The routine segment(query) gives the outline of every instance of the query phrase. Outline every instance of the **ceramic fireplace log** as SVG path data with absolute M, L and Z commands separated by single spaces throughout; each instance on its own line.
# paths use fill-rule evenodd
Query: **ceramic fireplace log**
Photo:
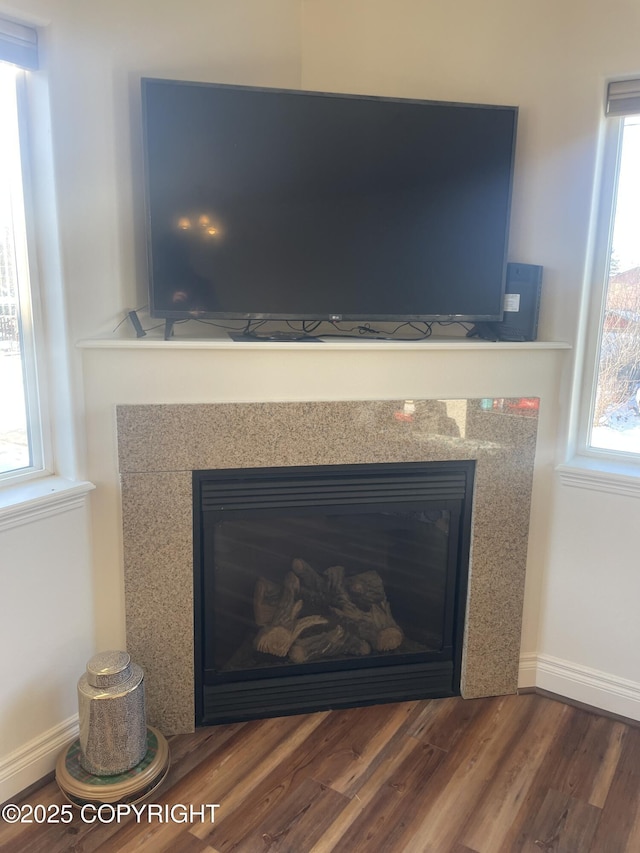
M 267 626 L 272 622 L 277 606 L 282 594 L 282 586 L 271 581 L 263 577 L 259 577 L 256 582 L 254 590 L 253 606 L 255 623 L 260 627 Z
M 382 579 L 378 572 L 372 570 L 345 578 L 344 583 L 349 596 L 359 609 L 364 610 L 368 610 L 373 604 L 381 604 L 387 600 Z
M 314 570 L 311 565 L 301 558 L 295 558 L 292 562 L 292 569 L 299 579 L 301 587 L 301 595 L 305 603 L 305 607 L 309 610 L 313 611 L 326 609 L 329 603 L 329 593 L 327 579 L 322 575 Z
M 337 625 L 331 630 L 298 640 L 292 645 L 288 656 L 292 663 L 303 663 L 317 659 L 328 657 L 341 651 L 346 632 L 342 625 Z
M 319 615 L 312 615 L 302 618 L 297 618 L 304 604 L 303 600 L 297 597 L 300 591 L 300 585 L 297 576 L 290 571 L 285 578 L 279 601 L 275 607 L 272 618 L 269 624 L 263 626 L 255 638 L 254 645 L 258 651 L 281 657 L 286 657 L 292 645 L 302 632 L 317 625 L 326 624 L 327 620 Z
M 302 558 L 295 558 L 282 586 L 264 577 L 258 578 L 255 585 L 253 605 L 256 624 L 260 628 L 254 640 L 254 647 L 257 651 L 280 657 L 288 657 L 292 662 L 301 663 L 340 653 L 350 655 L 367 655 L 373 650 L 381 652 L 394 650 L 402 644 L 404 637 L 403 631 L 394 620 L 381 577 L 376 571 L 367 571 L 348 577 L 343 566 L 333 566 L 319 574 Z M 312 628 L 333 623 L 331 628 L 299 640 L 300 635 Z M 303 609 L 308 615 L 300 618 Z
M 331 630 L 299 639 L 291 647 L 288 657 L 292 663 L 304 663 L 319 659 L 326 658 L 336 654 L 365 656 L 371 653 L 371 647 L 367 641 L 351 633 L 342 625 L 337 625 Z
M 387 600 L 383 582 L 378 572 L 371 570 L 347 577 L 343 567 L 332 567 L 321 574 L 314 570 L 311 565 L 301 558 L 295 558 L 292 562 L 292 569 L 299 578 L 301 586 L 301 596 L 305 603 L 305 608 L 312 611 L 325 609 L 332 605 L 339 605 L 349 598 L 360 610 L 369 610 L 373 604 L 381 604 Z
M 326 574 L 328 578 L 331 598 L 334 603 L 331 608 L 337 619 L 350 625 L 355 629 L 355 633 L 370 644 L 376 651 L 390 651 L 399 647 L 403 641 L 404 635 L 402 630 L 395 621 L 391 613 L 390 605 L 383 592 L 383 599 L 366 610 L 361 609 L 354 603 L 349 595 L 345 582 L 345 572 L 343 566 L 335 566 L 328 569 Z M 375 571 L 367 574 L 376 575 Z

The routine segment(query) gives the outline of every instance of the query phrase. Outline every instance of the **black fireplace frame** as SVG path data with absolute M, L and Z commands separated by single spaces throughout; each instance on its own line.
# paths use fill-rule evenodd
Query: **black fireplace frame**
M 475 460 L 450 461 L 228 469 L 193 471 L 194 622 L 195 724 L 201 726 L 332 709 L 460 695 L 460 687 L 468 581 Z M 259 488 L 253 507 L 260 509 L 260 492 L 269 493 L 269 483 L 283 481 L 292 484 L 292 500 L 301 500 L 296 494 L 296 483 L 316 483 L 323 499 L 307 498 L 315 507 L 362 504 L 363 498 L 357 486 L 366 477 L 387 487 L 398 476 L 411 483 L 402 500 L 411 501 L 438 500 L 440 507 L 447 502 L 459 502 L 456 563 L 457 570 L 451 615 L 453 647 L 450 660 L 425 659 L 417 662 L 398 662 L 388 665 L 366 663 L 357 667 L 343 661 L 288 666 L 286 675 L 257 671 L 252 678 L 211 685 L 204 669 L 204 620 L 205 598 L 202 567 L 203 555 L 204 513 L 233 510 L 236 500 L 246 501 L 245 490 Z M 376 494 L 374 490 L 365 500 L 373 505 L 383 501 Z M 337 496 L 325 482 L 339 483 Z M 276 509 L 270 497 L 269 510 Z

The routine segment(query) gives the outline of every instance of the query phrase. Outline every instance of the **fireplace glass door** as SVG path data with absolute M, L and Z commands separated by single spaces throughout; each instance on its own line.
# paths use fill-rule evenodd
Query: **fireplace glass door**
M 472 462 L 456 462 L 207 471 L 194 473 L 196 521 L 196 667 L 198 723 L 215 722 L 432 695 L 453 695 L 458 692 L 464 607 L 467 580 Z

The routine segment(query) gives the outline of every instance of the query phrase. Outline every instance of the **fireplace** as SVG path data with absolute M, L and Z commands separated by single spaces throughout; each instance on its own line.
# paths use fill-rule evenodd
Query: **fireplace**
M 209 724 L 340 707 L 459 694 L 470 532 L 474 462 L 414 463 L 395 464 L 331 465 L 194 472 L 194 565 L 196 724 Z
M 453 400 L 415 400 L 128 405 L 118 406 L 118 448 L 121 483 L 127 650 L 144 669 L 149 722 L 168 735 L 192 731 L 197 717 L 194 662 L 202 652 L 194 647 L 194 533 L 193 472 L 268 469 L 439 463 L 471 463 L 475 465 L 467 595 L 458 594 L 457 607 L 465 612 L 462 647 L 457 646 L 453 659 L 462 654 L 458 689 L 465 698 L 513 693 L 517 687 L 530 506 L 537 432 L 537 401 L 512 399 L 457 399 Z M 307 561 L 321 575 L 335 560 L 318 561 L 295 542 L 298 551 L 287 556 Z M 354 672 L 315 660 L 315 669 L 335 669 L 335 680 L 352 680 Z M 262 689 L 266 700 L 267 685 L 278 687 L 279 676 L 262 673 Z M 385 577 L 384 586 L 395 618 L 395 594 Z M 304 673 L 299 675 L 299 691 L 309 691 Z M 366 675 L 385 666 L 357 666 Z M 406 662 L 398 666 L 393 677 L 401 678 Z

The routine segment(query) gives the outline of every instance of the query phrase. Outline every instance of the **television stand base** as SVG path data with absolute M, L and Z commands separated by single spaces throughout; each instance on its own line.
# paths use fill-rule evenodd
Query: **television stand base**
M 487 322 L 479 322 L 474 325 L 470 331 L 468 331 L 466 337 L 469 338 L 478 337 L 484 340 L 491 341 L 500 341 L 500 336 L 495 327 L 498 324 L 494 324 Z
M 250 333 L 229 333 L 229 337 L 236 342 L 256 341 L 267 342 L 322 342 L 320 338 L 300 332 L 283 332 L 277 331 L 270 333 L 265 333 L 261 335 Z

